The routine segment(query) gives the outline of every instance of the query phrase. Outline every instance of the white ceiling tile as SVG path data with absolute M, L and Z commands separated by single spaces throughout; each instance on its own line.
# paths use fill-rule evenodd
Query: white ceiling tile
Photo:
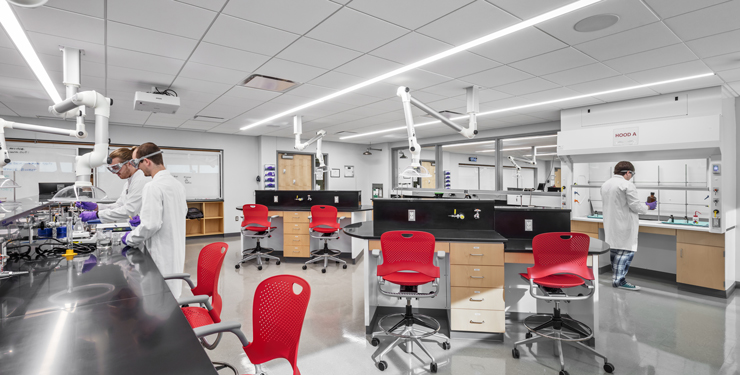
M 199 80 L 180 76 L 175 79 L 170 88 L 176 91 L 181 90 L 196 91 L 200 91 L 209 93 L 222 94 L 231 88 L 234 85 Z
M 616 76 L 587 82 L 578 84 L 571 85 L 567 88 L 580 92 L 578 93 L 586 94 L 617 89 L 638 85 L 641 84 L 627 77 L 619 75 L 621 76 Z
M 496 68 L 463 77 L 461 79 L 474 84 L 490 88 L 534 77 L 530 74 L 507 66 L 502 66 Z
M 729 1 L 720 4 L 704 8 L 699 10 L 674 17 L 664 21 L 680 38 L 686 41 L 734 30 L 740 28 L 737 19 L 740 14 L 740 1 Z
M 717 73 L 718 76 L 726 82 L 731 82 L 740 81 L 740 67 L 738 67 L 738 68 L 727 70 Z
M 216 11 L 220 11 L 228 0 L 175 0 L 175 1 L 192 5 L 211 10 Z
M 422 90 L 412 90 L 411 92 L 412 96 L 418 96 L 419 93 L 429 93 L 441 96 L 446 98 L 464 96 L 466 93 L 466 88 L 472 86 L 472 84 L 468 82 L 460 80 L 451 80 L 443 83 L 427 87 Z M 485 91 L 487 90 L 480 90 L 479 93 Z
M 196 40 L 163 33 L 110 21 L 108 21 L 108 32 L 107 45 L 110 47 L 115 47 L 184 60 L 187 59 L 197 44 Z
M 511 95 L 495 90 L 491 89 L 481 89 L 479 92 L 479 102 L 486 102 L 490 101 L 499 100 L 510 97 Z
M 180 70 L 184 63 L 184 60 L 177 59 L 123 49 L 112 47 L 108 47 L 108 66 L 114 66 L 123 67 L 160 73 L 174 75 Z
M 438 112 L 445 111 L 453 111 L 457 108 L 466 105 L 466 101 L 464 99 L 456 98 L 446 98 L 444 99 L 427 103 L 426 104 Z M 403 113 L 398 111 L 394 113 L 400 114 L 403 119 Z M 458 112 L 462 114 L 464 112 Z
M 252 72 L 271 58 L 269 56 L 263 55 L 228 47 L 218 45 L 205 42 L 201 42 L 198 46 L 193 54 L 190 58 L 190 61 L 199 62 L 199 63 L 247 72 Z
M 559 121 L 561 117 L 561 113 L 560 110 L 541 110 L 536 107 L 531 109 L 532 111 L 525 110 L 525 114 L 528 114 L 532 116 L 552 121 Z M 516 111 L 517 113 L 522 112 L 520 111 Z
M 163 127 L 178 127 L 187 120 L 185 119 L 173 117 L 169 114 L 153 113 L 147 120 L 144 125 L 156 126 Z
M 657 95 L 659 93 L 649 88 L 640 88 L 642 89 L 637 89 L 606 94 L 599 95 L 593 97 L 606 102 L 612 102 L 625 100 L 634 99 Z
M 691 1 L 660 0 L 645 0 L 648 5 L 663 19 L 673 17 L 677 15 L 694 11 L 703 8 L 715 5 L 729 0 L 713 0 Z
M 0 48 L 0 63 L 14 65 L 27 66 L 27 65 L 21 54 L 14 48 Z
M 327 72 L 327 70 L 307 65 L 281 59 L 273 58 L 256 70 L 255 73 L 289 80 L 296 82 L 303 83 L 307 82 Z
M 581 43 L 649 24 L 660 20 L 639 0 L 605 0 L 595 4 L 541 23 L 537 27 L 564 42 L 573 45 Z M 603 30 L 591 32 L 579 32 L 574 29 L 574 25 L 582 19 L 598 14 L 613 14 L 619 16 L 619 22 Z
M 333 102 L 353 105 L 356 106 L 362 106 L 377 102 L 382 100 L 378 98 L 360 94 L 352 93 L 348 93 L 335 98 L 330 100 L 328 103 L 333 103 Z M 307 97 L 311 99 L 316 99 L 322 97 L 323 95 Z M 295 93 L 291 92 L 291 95 L 296 95 Z
M 0 103 L 0 115 L 3 116 L 18 116 L 18 114 L 14 112 L 9 108 L 2 103 Z
M 728 86 L 734 90 L 736 91 L 734 92 L 740 92 L 740 81 L 736 81 L 738 82 L 732 82 L 727 84 Z
M 25 66 L 18 65 L 0 64 L 0 76 L 4 77 L 8 77 L 22 79 L 32 81 L 37 79 L 33 72 L 29 67 Z
M 695 61 L 687 62 L 648 70 L 629 74 L 627 76 L 636 81 L 642 84 L 674 79 L 690 76 L 703 74 L 713 72 L 701 61 L 697 60 Z
M 503 117 L 496 120 L 509 123 L 513 125 L 517 125 L 534 124 L 541 123 L 545 122 L 544 119 L 536 117 L 523 114 L 514 114 L 514 115 Z
M 559 87 L 559 85 L 541 78 L 537 77 L 496 87 L 496 90 L 509 94 L 518 96 L 551 89 Z
M 718 72 L 738 68 L 740 67 L 740 52 L 733 52 L 735 53 L 726 54 L 709 58 L 703 59 L 703 60 L 713 71 Z
M 403 66 L 404 65 L 398 63 L 367 54 L 359 57 L 333 70 L 339 72 L 354 75 L 359 77 L 370 78 L 387 73 Z
M 507 13 L 487 2 L 480 0 L 472 3 L 433 22 L 417 30 L 418 32 L 453 45 L 460 45 L 500 30 L 519 22 L 519 19 Z
M 568 45 L 535 28 L 530 27 L 502 37 L 473 48 L 470 51 L 502 63 L 506 64 L 542 54 L 563 48 Z
M 176 91 L 181 100 L 181 107 L 191 101 L 196 102 L 202 104 L 198 109 L 203 107 L 217 98 L 223 93 L 221 92 L 207 92 L 191 90 L 171 88 Z M 149 92 L 149 89 L 145 90 Z
M 423 59 L 451 48 L 452 46 L 429 37 L 413 32 L 405 35 L 371 52 L 371 55 L 379 57 L 396 62 L 404 64 L 409 64 Z
M 98 44 L 104 44 L 104 21 L 99 18 L 92 17 L 72 12 L 46 7 L 30 8 L 18 7 L 14 7 L 17 15 L 23 27 L 27 31 L 32 31 L 77 40 Z
M 220 45 L 271 56 L 277 53 L 299 38 L 299 35 L 230 16 L 221 14 L 214 23 L 205 36 L 203 40 L 212 43 Z
M 207 131 L 207 132 L 212 133 L 233 134 L 237 133 L 239 131 L 239 127 L 244 125 L 242 124 L 222 124 Z
M 173 75 L 145 71 L 115 66 L 110 66 L 108 69 L 108 78 L 116 80 L 125 81 L 137 82 L 151 86 L 156 86 L 162 89 L 168 87 L 175 78 L 175 76 Z
M 701 58 L 705 58 L 740 51 L 740 30 L 737 30 L 728 32 L 686 42 L 688 43 L 685 44 Z
M 581 95 L 582 93 L 566 88 L 562 87 L 558 88 L 521 96 L 521 98 L 537 103 L 546 101 L 555 100 Z M 558 103 L 554 104 L 555 106 L 566 107 L 573 107 L 572 103 L 574 102 L 574 101 L 568 101 L 570 102 Z M 601 102 L 600 100 L 586 98 L 584 101 L 588 103 Z
M 620 73 L 602 63 L 597 63 L 546 75 L 541 77 L 564 86 L 586 82 L 618 75 Z
M 526 20 L 547 12 L 569 4 L 573 0 L 529 0 L 525 1 L 517 0 L 486 0 L 494 5 L 522 19 Z
M 312 84 L 302 84 L 294 89 L 290 90 L 290 94 L 294 96 L 298 96 L 306 98 L 316 99 L 324 96 L 329 95 L 339 90 L 335 89 L 319 86 Z
M 34 50 L 39 54 L 46 54 L 56 56 L 58 64 L 61 68 L 62 60 L 62 53 L 59 48 L 61 46 L 66 46 L 79 49 L 84 50 L 84 54 L 80 57 L 82 61 L 90 61 L 103 64 L 105 61 L 105 49 L 103 45 L 65 38 L 54 35 L 50 35 L 32 32 L 27 32 L 28 36 L 34 47 Z
M 646 51 L 682 42 L 661 22 L 657 22 L 652 24 L 640 27 L 592 41 L 577 45 L 576 48 L 601 61 Z
M 259 105 L 263 104 L 266 100 L 247 99 L 247 98 L 238 97 L 231 95 L 223 95 L 212 102 L 211 105 L 221 106 L 226 107 L 233 107 L 235 110 L 228 110 L 223 114 L 232 114 L 229 116 L 225 116 L 221 115 L 220 117 L 230 118 L 247 111 Z M 232 112 L 236 111 L 236 113 Z
M 396 91 L 399 85 L 395 85 L 384 82 L 378 82 L 354 91 L 354 93 L 374 97 L 380 99 L 384 99 L 394 97 L 396 96 Z
M 174 1 L 130 0 L 107 0 L 107 19 L 118 22 L 194 39 L 200 39 L 206 31 L 216 15 L 216 12 Z
M 233 85 L 242 83 L 241 82 L 250 74 L 245 72 L 241 71 L 217 67 L 189 61 L 183 68 L 179 75 L 179 76 Z
M 105 78 L 106 71 L 105 64 L 88 61 L 83 59 L 81 62 L 81 73 L 84 84 L 84 78 L 89 77 L 94 77 Z M 62 54 L 54 55 L 38 54 L 39 58 L 47 71 L 48 73 L 56 72 L 63 73 L 63 65 L 60 61 L 62 57 Z M 61 78 L 58 80 L 52 80 L 56 83 L 61 83 L 63 79 Z
M 253 108 L 262 103 L 258 103 L 253 101 L 246 105 L 240 106 L 217 104 L 211 104 L 205 107 L 197 113 L 197 115 L 204 116 L 215 117 L 219 117 L 224 119 L 223 121 L 227 120 L 243 113 Z
M 232 1 L 228 3 L 223 12 L 230 15 L 265 25 L 299 34 L 304 34 L 340 8 L 338 4 L 325 0 L 303 0 L 299 1 L 283 0 L 252 0 L 248 1 Z
M 349 7 L 412 30 L 424 25 L 457 9 L 470 3 L 475 0 L 408 0 L 404 1 L 388 0 L 355 0 L 350 3 Z
M 219 125 L 218 123 L 203 121 L 189 120 L 182 124 L 178 129 L 199 130 L 205 131 L 213 128 Z
M 111 111 L 110 120 L 111 123 L 117 123 L 128 124 L 143 125 L 151 114 L 150 112 L 134 111 L 136 110 L 130 109 L 119 108 Z
M 697 56 L 683 43 L 679 43 L 671 46 L 664 47 L 610 60 L 605 61 L 604 64 L 622 73 L 630 73 L 688 61 L 696 60 Z
M 267 101 L 280 95 L 282 93 L 265 90 L 256 89 L 248 87 L 242 86 L 235 86 L 223 95 L 229 97 L 249 99 L 263 101 Z M 303 87 L 302 85 L 297 88 Z
M 310 37 L 362 52 L 368 52 L 381 46 L 405 34 L 408 30 L 376 18 L 345 7 L 341 9 L 329 18 L 305 35 Z
M 424 70 L 454 78 L 471 74 L 496 67 L 502 65 L 497 62 L 477 55 L 470 52 L 464 51 L 424 66 Z
M 410 71 L 401 74 L 387 79 L 382 82 L 396 86 L 405 86 L 410 88 L 413 90 L 419 90 L 445 82 L 452 80 L 453 78 L 418 69 Z M 393 90 L 394 95 L 397 90 Z
M 511 67 L 515 68 L 534 75 L 544 75 L 556 72 L 575 68 L 581 66 L 587 65 L 597 62 L 594 59 L 571 47 L 561 49 L 510 64 Z
M 104 18 L 104 2 L 97 0 L 50 0 L 43 6 L 65 10 L 99 18 Z
M 282 51 L 276 57 L 284 59 L 326 69 L 332 69 L 337 67 L 362 55 L 362 53 L 313 39 L 303 37 L 298 40 Z
M 330 71 L 309 82 L 313 85 L 336 89 L 343 89 L 364 81 L 364 78 L 354 76 L 346 74 L 333 71 Z
M 0 28 L 0 47 L 4 48 L 8 48 L 15 49 L 15 46 L 13 42 L 7 34 L 4 29 L 5 28 Z

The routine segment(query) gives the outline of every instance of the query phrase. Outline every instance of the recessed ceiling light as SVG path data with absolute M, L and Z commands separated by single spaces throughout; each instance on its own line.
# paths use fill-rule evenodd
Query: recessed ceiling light
M 619 21 L 619 16 L 614 14 L 600 14 L 585 18 L 579 21 L 574 25 L 574 29 L 579 32 L 593 32 L 603 30 L 612 26 Z
M 241 84 L 244 86 L 264 90 L 279 92 L 285 92 L 293 88 L 299 84 L 296 82 L 284 79 L 256 74 L 254 74 L 245 79 L 245 81 Z

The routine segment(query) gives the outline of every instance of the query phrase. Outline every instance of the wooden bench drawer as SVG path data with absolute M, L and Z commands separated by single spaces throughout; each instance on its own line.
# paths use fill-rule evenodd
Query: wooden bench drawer
M 505 332 L 505 311 L 486 310 L 451 309 L 451 330 L 456 331 L 488 332 L 501 333 Z
M 451 308 L 486 310 L 504 310 L 505 306 L 504 299 L 504 289 L 498 288 L 478 288 L 456 287 L 451 287 Z
M 308 223 L 309 221 L 308 216 L 310 216 L 310 212 L 306 211 L 284 211 L 283 215 L 285 223 Z
M 482 243 L 464 243 L 452 242 L 450 245 L 450 264 L 481 265 L 504 265 L 504 244 Z
M 466 265 L 451 265 L 450 274 L 451 286 L 456 287 L 469 287 L 492 288 L 503 288 L 505 275 L 503 266 L 488 266 Z
M 309 224 L 305 223 L 284 223 L 284 235 L 297 235 L 295 234 L 308 235 L 309 233 Z
M 284 240 L 284 245 L 286 248 L 290 246 L 310 246 L 310 235 L 293 235 L 286 233 L 283 238 Z
M 310 257 L 310 246 L 284 246 L 284 257 L 306 257 L 306 258 Z

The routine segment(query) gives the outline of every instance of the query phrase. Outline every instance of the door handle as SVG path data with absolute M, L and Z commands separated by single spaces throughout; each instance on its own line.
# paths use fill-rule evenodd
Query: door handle
M 680 251 L 680 257 L 683 258 L 683 248 L 681 248 Z
M 485 277 L 483 276 L 470 276 L 471 278 L 476 279 L 482 279 Z
M 473 298 L 468 299 L 472 302 L 483 302 L 484 300 L 484 298 L 477 299 Z
M 484 256 L 484 254 L 470 254 L 470 256 Z
M 473 324 L 484 324 L 484 321 L 479 321 L 481 322 L 470 320 L 470 323 Z
M 296 180 L 294 178 L 293 183 L 294 186 L 296 184 Z
M 283 173 L 285 174 L 286 173 L 286 169 L 283 169 Z

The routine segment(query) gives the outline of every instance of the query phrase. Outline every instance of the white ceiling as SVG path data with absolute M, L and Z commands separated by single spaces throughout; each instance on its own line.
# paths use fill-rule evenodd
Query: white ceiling
M 60 45 L 84 49 L 82 79 L 83 89 L 96 89 L 115 100 L 110 122 L 127 125 L 234 134 L 292 136 L 290 117 L 240 133 L 241 127 L 296 106 L 571 2 L 564 0 L 279 0 L 49 0 L 44 7 L 32 9 L 13 7 L 58 90 L 63 93 Z M 403 112 L 394 91 L 399 84 L 412 88 L 412 94 L 437 110 L 465 111 L 465 86 L 480 85 L 482 111 L 715 71 L 713 77 L 488 116 L 479 118 L 480 130 L 559 120 L 559 109 L 724 84 L 735 95 L 740 87 L 740 0 L 677 1 L 673 0 L 604 0 L 599 3 L 379 83 L 303 111 L 305 134 L 324 128 L 329 134 L 326 140 L 339 140 L 338 132 L 364 132 L 403 126 Z M 0 116 L 45 117 L 50 100 L 4 31 L 0 33 Z M 175 115 L 155 114 L 132 110 L 134 91 L 148 91 L 152 86 L 174 89 L 183 103 Z M 281 94 L 236 86 L 253 72 L 301 82 L 294 90 Z M 590 33 L 575 32 L 573 25 L 584 17 L 605 13 L 619 15 L 620 22 L 604 30 Z M 419 128 L 419 138 L 447 135 L 454 141 L 459 137 L 442 124 Z M 358 143 L 379 143 L 404 139 L 405 131 L 351 139 Z M 226 118 L 222 123 L 194 120 L 195 114 Z

